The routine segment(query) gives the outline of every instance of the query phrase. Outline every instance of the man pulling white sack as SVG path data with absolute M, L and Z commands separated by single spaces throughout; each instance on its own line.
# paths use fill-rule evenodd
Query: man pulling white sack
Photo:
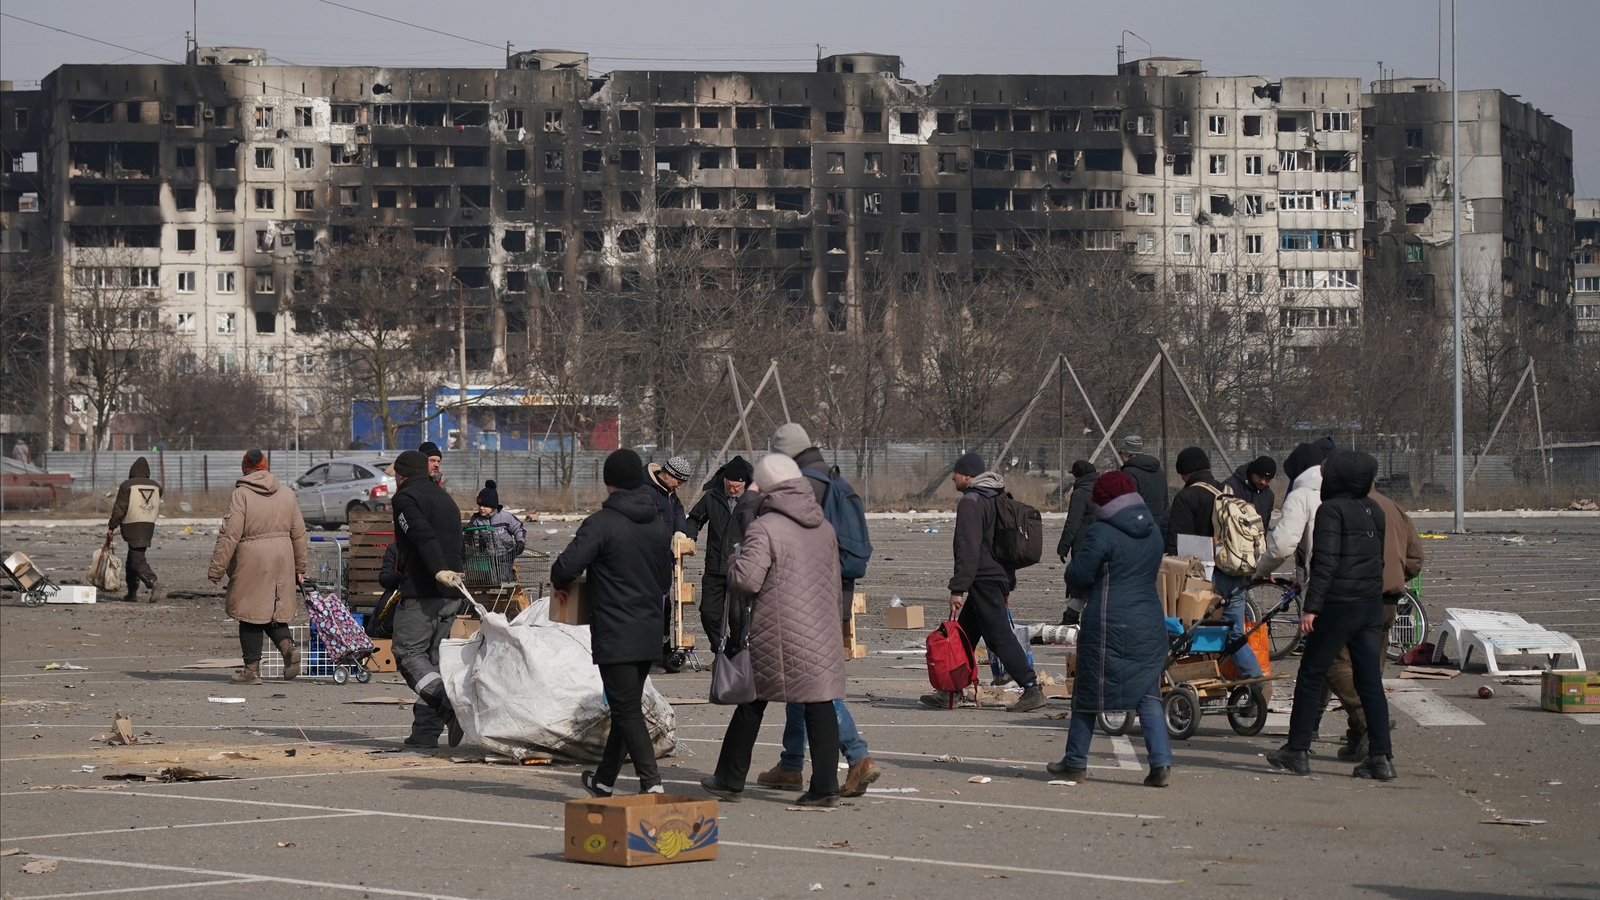
M 448 695 L 467 738 L 492 752 L 518 759 L 555 757 L 584 761 L 599 761 L 609 733 L 610 720 L 598 668 L 591 662 L 590 627 L 553 623 L 548 619 L 549 598 L 541 598 L 511 621 L 496 613 L 484 613 L 480 630 L 472 638 L 443 640 L 440 651 L 440 668 Z M 646 682 L 642 706 L 655 756 L 669 756 L 676 746 L 674 709 L 651 683 Z

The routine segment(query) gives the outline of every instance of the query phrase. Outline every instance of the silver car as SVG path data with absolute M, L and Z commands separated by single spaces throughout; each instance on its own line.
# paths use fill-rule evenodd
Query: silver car
M 334 459 L 314 466 L 295 481 L 293 488 L 302 517 L 309 524 L 319 524 L 330 531 L 348 523 L 352 512 L 363 510 L 374 511 L 388 510 L 397 485 L 394 477 L 385 474 L 394 460 L 373 456 L 354 456 Z

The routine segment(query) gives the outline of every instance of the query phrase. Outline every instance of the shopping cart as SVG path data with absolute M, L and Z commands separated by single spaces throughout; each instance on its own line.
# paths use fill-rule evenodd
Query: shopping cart
M 514 561 L 516 553 L 515 542 L 504 532 L 489 525 L 467 526 L 463 531 L 463 570 L 466 583 L 471 586 L 497 586 L 517 581 Z
M 37 606 L 46 603 L 49 596 L 60 589 L 21 551 L 12 554 L 4 559 L 3 567 L 8 578 L 16 587 L 25 606 Z
M 353 674 L 358 683 L 367 683 L 379 665 L 373 657 L 376 648 L 362 626 L 337 594 L 330 593 L 324 594 L 313 588 L 303 588 L 304 597 L 314 645 L 319 642 L 325 650 L 327 659 L 332 665 L 332 679 L 337 684 L 345 684 Z

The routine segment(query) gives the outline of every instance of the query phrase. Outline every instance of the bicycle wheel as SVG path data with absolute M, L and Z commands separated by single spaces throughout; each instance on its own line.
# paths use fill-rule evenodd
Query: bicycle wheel
M 1251 584 L 1247 591 L 1247 603 L 1250 608 L 1250 617 L 1255 621 L 1260 621 L 1260 615 L 1276 607 L 1284 598 L 1286 594 L 1292 594 L 1288 606 L 1272 617 L 1265 627 L 1269 638 L 1270 660 L 1280 660 L 1292 653 L 1299 645 L 1302 638 L 1298 628 L 1301 611 L 1299 590 L 1297 586 L 1265 580 L 1261 580 Z
M 1394 623 L 1390 633 L 1390 639 L 1386 652 L 1389 659 L 1398 660 L 1405 652 L 1426 639 L 1427 631 L 1427 622 L 1424 608 L 1408 590 L 1396 606 Z
M 1135 721 L 1135 712 L 1126 711 L 1100 712 L 1097 718 L 1100 728 L 1108 735 L 1115 736 L 1126 735 L 1131 731 Z

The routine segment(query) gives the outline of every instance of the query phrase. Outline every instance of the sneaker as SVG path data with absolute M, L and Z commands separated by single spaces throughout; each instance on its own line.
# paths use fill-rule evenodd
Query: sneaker
M 1337 756 L 1341 761 L 1352 762 L 1362 761 L 1367 757 L 1369 743 L 1368 736 L 1364 732 L 1360 737 L 1352 740 L 1347 736 L 1346 744 L 1337 751 Z
M 437 749 L 438 745 L 438 735 L 423 735 L 411 734 L 403 740 L 403 745 L 420 749 Z
M 599 784 L 594 771 L 586 770 L 581 774 L 581 783 L 584 788 L 592 797 L 601 799 L 610 798 L 613 794 L 612 786 Z
M 1046 701 L 1041 687 L 1035 683 L 1026 687 L 1022 694 L 1016 702 L 1006 707 L 1006 711 L 1015 713 L 1035 710 L 1046 706 Z
M 800 791 L 804 788 L 802 770 L 788 769 L 779 764 L 757 776 L 757 785 L 760 787 L 779 790 L 789 790 Z
M 1080 782 L 1086 780 L 1087 768 L 1075 768 L 1063 761 L 1050 762 L 1045 766 L 1050 774 L 1069 780 Z
M 1002 673 L 991 681 L 991 686 L 1000 687 L 1011 684 L 1014 678 L 1008 673 Z
M 815 794 L 808 790 L 794 801 L 794 806 L 822 808 L 838 808 L 840 794 Z
M 1163 788 L 1169 786 L 1171 766 L 1162 766 L 1160 767 L 1152 767 L 1144 782 L 1144 786 Z
M 714 776 L 708 776 L 701 779 L 700 784 L 705 791 L 722 800 L 729 802 L 740 802 L 743 798 L 743 791 L 735 791 L 725 786 Z
M 1309 751 L 1302 750 L 1296 751 L 1283 746 L 1266 754 L 1268 761 L 1273 768 L 1281 769 L 1298 776 L 1310 776 Z
M 945 709 L 953 707 L 952 696 L 951 692 L 941 691 L 934 691 L 932 693 L 921 695 L 920 702 L 927 706 L 940 709 Z
M 1392 764 L 1392 760 L 1386 756 L 1368 756 L 1361 764 L 1355 767 L 1352 773 L 1353 777 L 1383 781 L 1391 781 L 1397 779 L 1397 774 Z
M 859 762 L 849 767 L 846 779 L 840 794 L 845 797 L 856 797 L 863 796 L 867 791 L 867 787 L 878 780 L 881 775 L 881 770 L 875 764 L 871 757 L 866 757 Z

